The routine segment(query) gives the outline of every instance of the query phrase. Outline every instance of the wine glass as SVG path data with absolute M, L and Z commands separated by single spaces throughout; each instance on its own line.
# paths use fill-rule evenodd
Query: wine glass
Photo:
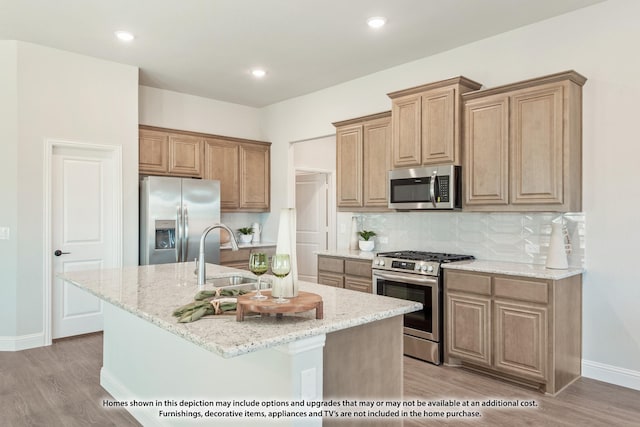
M 280 281 L 284 278 L 289 274 L 291 269 L 290 258 L 289 254 L 275 254 L 272 258 L 272 272 Z M 280 293 L 279 297 L 274 301 L 277 303 L 285 303 L 289 301 L 283 297 L 283 290 L 280 286 Z
M 251 299 L 258 300 L 263 300 L 267 298 L 266 296 L 261 294 L 261 286 L 260 281 L 261 275 L 265 273 L 268 269 L 268 262 L 267 255 L 264 253 L 255 252 L 250 254 L 249 265 L 250 271 L 258 276 L 257 287 L 257 291 L 255 295 L 251 297 Z

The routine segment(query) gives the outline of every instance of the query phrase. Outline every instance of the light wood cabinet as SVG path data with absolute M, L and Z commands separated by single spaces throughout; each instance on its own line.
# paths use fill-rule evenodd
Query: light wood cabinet
M 202 138 L 193 136 L 141 129 L 139 135 L 139 172 L 148 174 L 193 177 L 202 177 Z
M 461 76 L 387 94 L 392 100 L 392 164 L 393 168 L 413 167 L 422 165 L 441 164 L 462 165 L 461 144 L 461 94 L 479 89 L 481 84 Z
M 145 126 L 141 125 L 139 132 L 139 174 L 189 177 L 220 180 L 221 198 L 220 206 L 222 212 L 268 212 L 270 208 L 270 143 L 237 138 Z
M 344 257 L 325 255 L 318 255 L 318 270 L 317 275 L 319 284 L 343 288 L 368 293 L 372 293 L 372 281 L 371 260 L 361 260 Z
M 270 259 L 275 254 L 276 248 L 275 246 L 260 246 L 262 247 L 241 248 L 237 251 L 233 251 L 229 249 L 224 249 L 220 251 L 220 265 L 245 270 L 249 270 L 249 259 L 251 253 L 266 253 L 269 260 L 269 269 L 267 274 L 271 274 L 270 266 L 271 264 Z
M 452 365 L 465 365 L 532 386 L 551 394 L 555 394 L 579 377 L 581 372 L 581 309 L 582 295 L 580 275 L 558 280 L 548 280 L 482 273 L 445 270 L 445 363 Z
M 464 127 L 463 146 L 465 162 L 464 201 L 463 209 L 469 211 L 581 211 L 581 166 L 582 152 L 581 131 L 582 87 L 586 79 L 574 70 L 463 95 L 464 109 Z
M 205 138 L 205 167 L 204 174 L 206 179 L 220 180 L 220 204 L 221 210 L 232 210 L 240 208 L 239 179 L 239 144 L 234 142 L 221 139 Z
M 391 143 L 391 112 L 387 112 L 334 123 L 336 127 L 337 202 L 337 207 L 356 211 L 387 210 L 388 201 L 387 192 L 387 172 L 391 167 L 390 163 Z
M 220 138 L 205 138 L 205 169 L 204 178 L 209 179 L 216 179 L 220 181 L 220 209 L 224 212 L 242 211 L 247 212 L 269 212 L 271 196 L 270 191 L 270 145 L 263 143 L 246 143 Z
M 239 180 L 240 186 L 239 190 L 240 196 L 240 210 L 247 211 L 266 212 L 270 210 L 270 146 L 265 144 L 257 144 L 241 143 L 239 149 L 239 172 L 240 176 Z

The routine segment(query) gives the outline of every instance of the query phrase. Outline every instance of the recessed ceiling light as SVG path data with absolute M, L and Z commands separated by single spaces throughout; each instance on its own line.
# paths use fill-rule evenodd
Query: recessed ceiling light
M 383 17 L 372 17 L 367 20 L 367 24 L 372 28 L 376 29 L 381 27 L 385 25 L 387 20 Z
M 115 34 L 118 39 L 125 42 L 129 42 L 133 40 L 135 38 L 133 34 L 129 32 L 125 31 L 116 31 Z
M 253 69 L 251 72 L 251 73 L 254 77 L 261 78 L 265 76 L 266 75 L 266 71 L 262 69 Z

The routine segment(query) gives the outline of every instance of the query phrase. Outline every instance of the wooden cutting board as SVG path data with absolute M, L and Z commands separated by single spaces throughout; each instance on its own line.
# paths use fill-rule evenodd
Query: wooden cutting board
M 236 320 L 243 321 L 246 313 L 253 312 L 268 316 L 275 313 L 279 318 L 285 313 L 297 313 L 316 309 L 316 319 L 323 319 L 323 304 L 322 297 L 317 294 L 308 292 L 300 291 L 297 297 L 292 298 L 288 298 L 286 303 L 276 303 L 270 291 L 262 291 L 263 294 L 268 297 L 266 300 L 252 300 L 251 296 L 255 295 L 255 292 L 239 296 L 237 299 Z

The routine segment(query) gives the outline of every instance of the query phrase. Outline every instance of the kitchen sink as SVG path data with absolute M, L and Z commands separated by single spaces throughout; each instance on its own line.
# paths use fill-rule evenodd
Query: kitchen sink
M 248 291 L 252 291 L 256 290 L 257 278 L 255 277 L 249 277 L 241 275 L 232 275 L 230 276 L 223 276 L 207 277 L 206 283 L 212 285 L 217 288 L 234 289 L 240 289 Z M 271 281 L 266 278 L 261 278 L 261 289 L 267 289 L 271 287 Z

